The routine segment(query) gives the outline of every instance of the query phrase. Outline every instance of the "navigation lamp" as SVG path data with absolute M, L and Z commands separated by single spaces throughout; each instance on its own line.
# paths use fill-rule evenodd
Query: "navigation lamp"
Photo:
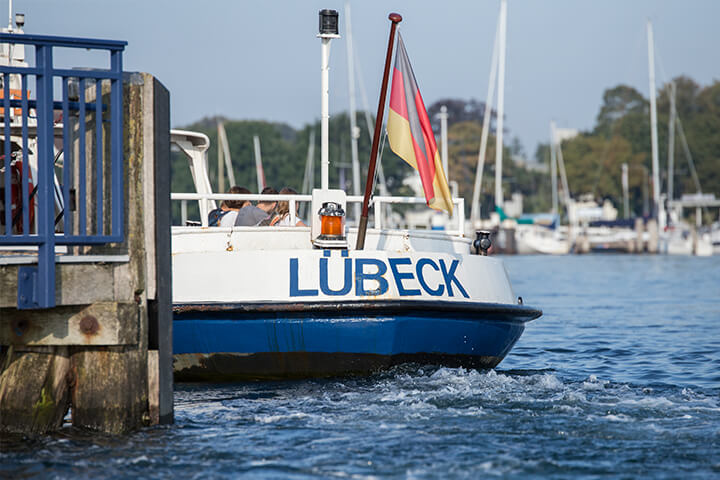
M 329 9 L 324 9 L 319 11 L 319 31 L 320 35 L 338 35 L 338 11 Z
M 345 191 L 337 189 L 312 189 L 312 202 L 310 219 L 311 225 L 310 239 L 313 246 L 320 249 L 347 249 L 348 245 L 345 227 L 345 219 L 347 204 Z
M 17 27 L 21 29 L 24 26 L 25 22 L 25 17 L 24 13 L 16 13 L 15 16 L 15 22 Z
M 321 235 L 332 237 L 339 237 L 343 235 L 345 223 L 345 213 L 341 205 L 335 202 L 325 202 L 319 212 L 321 219 Z

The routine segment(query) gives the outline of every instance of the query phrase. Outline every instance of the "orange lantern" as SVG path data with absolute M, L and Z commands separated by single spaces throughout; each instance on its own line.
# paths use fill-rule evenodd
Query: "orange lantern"
M 328 237 L 339 237 L 343 236 L 345 224 L 345 213 L 340 204 L 335 202 L 325 202 L 318 213 L 321 220 L 321 235 Z

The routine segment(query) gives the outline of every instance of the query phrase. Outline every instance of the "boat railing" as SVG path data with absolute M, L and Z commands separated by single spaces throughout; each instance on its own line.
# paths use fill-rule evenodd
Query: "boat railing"
M 188 220 L 187 207 L 187 201 L 230 200 L 267 201 L 285 201 L 289 202 L 290 223 L 294 224 L 296 220 L 296 207 L 299 202 L 312 202 L 312 195 L 306 194 L 239 194 L 217 193 L 171 193 L 171 200 L 181 202 L 181 217 L 182 225 L 186 225 Z M 420 205 L 427 205 L 426 199 L 421 197 L 381 196 L 376 196 L 371 198 L 371 204 L 374 208 L 374 228 L 379 230 L 386 228 L 382 206 L 387 204 Z M 464 233 L 465 216 L 464 209 L 464 198 L 453 198 L 453 203 L 455 214 L 453 218 L 455 224 L 453 228 L 442 230 L 442 234 L 462 237 Z M 363 196 L 348 195 L 346 199 L 347 203 L 363 203 Z M 200 224 L 204 227 L 208 227 L 208 220 L 207 215 L 200 215 Z

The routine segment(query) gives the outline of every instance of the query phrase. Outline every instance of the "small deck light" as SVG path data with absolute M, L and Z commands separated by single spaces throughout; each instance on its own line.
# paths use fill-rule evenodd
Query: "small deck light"
M 329 9 L 324 9 L 319 11 L 319 31 L 320 35 L 338 35 L 338 11 Z
M 339 237 L 343 235 L 345 222 L 345 213 L 340 204 L 333 202 L 325 202 L 319 212 L 321 219 L 321 235 L 329 237 Z
M 15 16 L 15 22 L 17 27 L 21 29 L 22 29 L 25 23 L 25 14 L 23 13 L 16 13 Z

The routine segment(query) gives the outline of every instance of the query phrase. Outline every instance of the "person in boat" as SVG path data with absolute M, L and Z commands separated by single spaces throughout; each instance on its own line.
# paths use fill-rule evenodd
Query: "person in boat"
M 213 226 L 230 227 L 234 225 L 239 210 L 244 206 L 251 203 L 249 201 L 241 200 L 224 200 L 221 204 L 220 208 L 217 208 L 211 211 L 208 216 L 208 225 Z M 225 193 L 232 194 L 250 194 L 251 192 L 246 187 L 233 186 Z
M 290 201 L 279 201 L 273 217 L 270 222 L 270 225 L 275 226 L 293 226 L 291 223 L 289 208 Z M 296 220 L 294 226 L 307 226 L 302 220 L 297 217 L 298 206 L 297 202 L 295 206 Z M 297 193 L 294 189 L 287 187 L 280 190 L 279 194 L 289 194 L 296 195 Z
M 234 226 L 255 226 L 259 225 L 265 220 L 270 218 L 277 204 L 277 201 L 259 201 L 257 206 L 250 204 L 243 206 L 239 211 L 235 220 Z M 273 195 L 279 193 L 273 187 L 266 187 L 262 190 L 261 194 Z

